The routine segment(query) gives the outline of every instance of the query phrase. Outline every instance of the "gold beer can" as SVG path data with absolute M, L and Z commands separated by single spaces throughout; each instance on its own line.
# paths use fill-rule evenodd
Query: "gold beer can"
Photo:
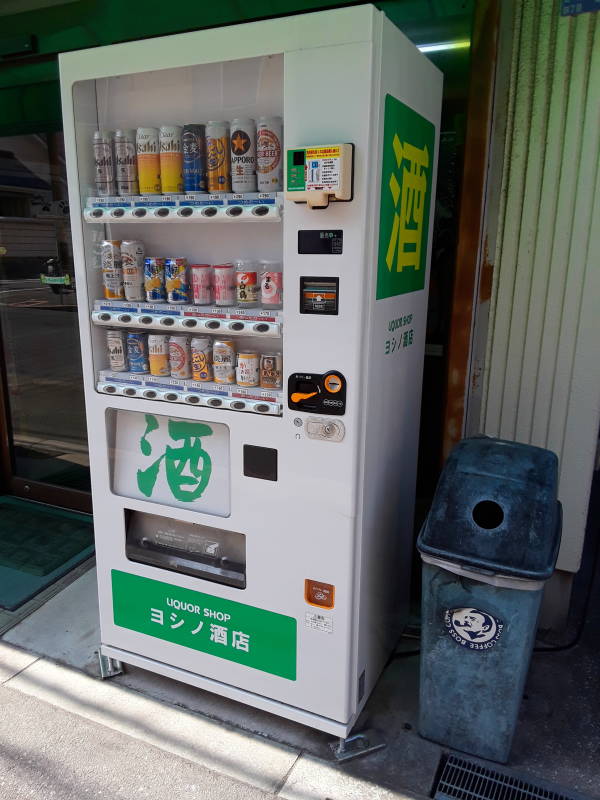
M 163 194 L 183 193 L 183 159 L 182 136 L 182 127 L 173 125 L 162 125 L 159 132 L 161 185 Z
M 138 128 L 136 132 L 136 145 L 139 191 L 141 195 L 154 194 L 160 194 L 161 188 L 159 142 L 159 131 L 155 128 Z
M 207 173 L 207 188 L 209 193 L 227 192 L 231 190 L 230 146 L 229 139 L 229 126 L 227 122 L 219 121 L 209 121 L 206 127 Z

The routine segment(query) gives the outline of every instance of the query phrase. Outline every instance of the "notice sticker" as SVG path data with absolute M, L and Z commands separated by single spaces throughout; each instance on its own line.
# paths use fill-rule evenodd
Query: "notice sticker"
M 340 183 L 340 160 L 341 150 L 339 146 L 332 146 L 328 147 L 306 148 L 306 182 L 305 189 L 312 190 L 334 189 L 338 187 Z
M 305 617 L 305 623 L 306 627 L 314 630 L 331 634 L 333 631 L 333 621 L 332 617 L 323 614 L 311 612 L 306 612 Z

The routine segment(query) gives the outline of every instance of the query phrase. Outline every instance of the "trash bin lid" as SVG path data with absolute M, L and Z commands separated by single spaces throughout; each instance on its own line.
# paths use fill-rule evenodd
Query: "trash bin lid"
M 481 436 L 463 440 L 455 446 L 446 463 L 436 489 L 431 509 L 419 536 L 417 546 L 421 552 L 476 569 L 507 575 L 540 580 L 551 577 L 556 561 L 561 533 L 561 509 L 557 500 L 558 460 L 554 452 L 529 445 Z

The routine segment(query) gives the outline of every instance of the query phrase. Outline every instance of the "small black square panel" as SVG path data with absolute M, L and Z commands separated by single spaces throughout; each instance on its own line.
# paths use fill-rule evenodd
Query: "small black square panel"
M 245 476 L 264 480 L 277 481 L 278 475 L 277 469 L 278 451 L 275 449 L 249 445 L 244 445 L 243 450 L 243 458 L 244 466 L 243 471 Z

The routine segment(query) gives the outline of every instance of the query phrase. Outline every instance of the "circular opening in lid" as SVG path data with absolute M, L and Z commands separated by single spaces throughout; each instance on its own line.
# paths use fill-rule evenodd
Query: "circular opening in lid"
M 156 216 L 163 217 L 167 217 L 170 213 L 170 209 L 166 207 L 162 207 L 160 208 L 159 208 L 154 212 Z
M 178 214 L 182 217 L 188 217 L 192 215 L 193 213 L 193 208 L 187 206 L 179 209 Z
M 203 216 L 208 217 L 213 217 L 217 214 L 217 210 L 214 206 L 210 206 L 205 208 L 201 212 Z
M 95 217 L 93 218 L 98 218 L 102 217 L 104 213 L 103 209 L 97 208 L 91 212 L 91 216 Z
M 111 213 L 113 217 L 123 217 L 125 212 L 123 208 L 115 208 Z
M 241 215 L 243 211 L 242 207 L 238 206 L 230 206 L 226 211 L 227 215 L 232 217 L 236 217 Z
M 472 512 L 472 517 L 475 523 L 480 527 L 484 529 L 491 530 L 500 526 L 504 519 L 504 512 L 500 505 L 494 501 L 486 500 L 476 504 Z
M 269 208 L 265 205 L 259 205 L 252 210 L 252 213 L 257 216 L 264 216 L 268 214 Z
M 147 209 L 143 208 L 137 208 L 133 210 L 133 215 L 139 218 L 143 217 L 147 214 Z

